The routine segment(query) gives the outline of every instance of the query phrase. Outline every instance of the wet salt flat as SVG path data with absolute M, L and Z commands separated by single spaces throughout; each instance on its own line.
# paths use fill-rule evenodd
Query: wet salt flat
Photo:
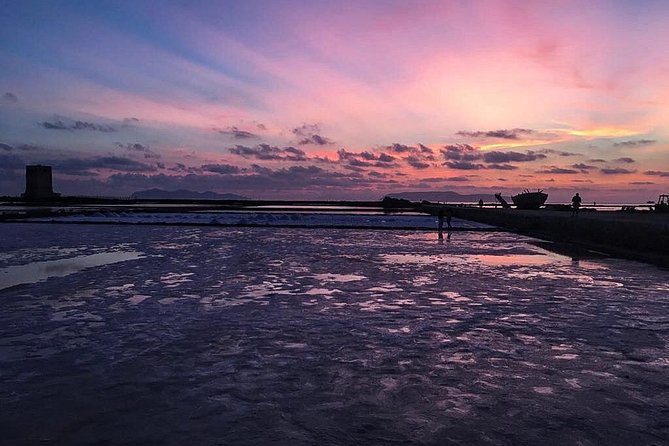
M 660 445 L 669 443 L 669 288 L 667 271 L 649 265 L 612 259 L 578 260 L 549 252 L 514 234 L 457 232 L 441 242 L 434 233 L 324 229 L 176 227 L 2 224 L 0 271 L 17 271 L 43 262 L 81 262 L 56 277 L 0 289 L 0 426 L 5 444 L 492 444 Z

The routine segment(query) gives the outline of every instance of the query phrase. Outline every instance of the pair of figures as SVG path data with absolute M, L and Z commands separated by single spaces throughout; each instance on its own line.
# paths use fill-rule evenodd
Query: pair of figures
M 451 209 L 447 209 L 445 212 L 443 209 L 438 211 L 438 228 L 439 232 L 442 232 L 443 230 L 444 217 L 445 217 L 448 229 L 452 228 L 451 222 L 452 220 L 453 213 Z
M 451 223 L 453 214 L 453 211 L 449 208 L 445 210 L 440 209 L 438 213 L 438 236 L 439 240 L 443 240 L 443 228 L 444 218 L 445 218 L 448 230 L 447 239 L 450 240 L 451 234 L 450 230 L 452 227 Z

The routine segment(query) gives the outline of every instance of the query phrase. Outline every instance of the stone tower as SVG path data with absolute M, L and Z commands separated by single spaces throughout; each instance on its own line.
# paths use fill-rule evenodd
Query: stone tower
M 36 201 L 52 199 L 58 195 L 53 193 L 52 185 L 52 171 L 51 166 L 35 165 L 26 165 L 26 189 L 23 198 Z

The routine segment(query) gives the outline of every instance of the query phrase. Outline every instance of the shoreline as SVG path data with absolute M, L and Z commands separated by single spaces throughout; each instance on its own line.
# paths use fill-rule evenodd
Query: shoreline
M 454 216 L 463 220 L 487 224 L 508 231 L 572 247 L 575 252 L 593 251 L 611 256 L 649 263 L 669 268 L 669 213 L 606 211 L 583 209 L 573 218 L 570 211 L 548 209 L 528 210 L 465 206 L 442 204 L 429 204 L 435 208 L 450 208 Z M 90 215 L 100 212 L 157 213 L 226 212 L 259 212 L 263 213 L 290 212 L 310 214 L 314 212 L 328 214 L 358 210 L 380 215 L 398 215 L 410 213 L 434 214 L 434 209 L 419 205 L 411 207 L 403 206 L 383 207 L 382 202 L 320 201 L 287 201 L 219 202 L 195 203 L 189 200 L 177 201 L 148 200 L 141 203 L 108 204 L 96 203 L 46 203 L 23 206 L 14 204 L 15 212 L 0 213 L 0 222 L 24 222 L 73 224 L 182 225 L 233 227 L 270 227 L 270 225 L 247 223 L 219 224 L 190 223 L 102 222 L 73 222 L 57 221 L 58 218 L 79 215 Z M 324 225 L 276 224 L 272 227 L 325 229 L 331 227 L 342 229 L 405 230 L 430 231 L 434 229 L 404 225 L 392 227 L 361 225 Z M 37 222 L 31 219 L 50 217 L 57 220 Z M 469 229 L 454 228 L 455 232 Z
M 453 207 L 454 216 L 463 219 L 497 226 L 521 234 L 558 243 L 567 243 L 579 248 L 608 254 L 612 256 L 654 264 L 665 268 L 669 268 L 669 213 L 580 212 L 576 217 L 571 217 L 571 212 L 546 210 L 488 209 Z

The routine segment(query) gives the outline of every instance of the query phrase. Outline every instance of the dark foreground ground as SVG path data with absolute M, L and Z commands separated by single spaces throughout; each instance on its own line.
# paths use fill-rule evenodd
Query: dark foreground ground
M 655 264 L 669 268 L 669 213 L 641 212 L 600 212 L 589 210 L 582 210 L 575 216 L 569 211 L 501 209 L 481 209 L 470 207 L 468 208 L 456 208 L 455 212 L 458 217 L 469 220 L 493 225 L 549 240 L 570 243 L 586 248 L 605 252 L 611 255 Z
M 3 224 L 0 272 L 19 277 L 25 269 L 10 268 L 26 263 L 55 262 L 35 266 L 31 274 L 62 276 L 0 290 L 0 429 L 3 445 L 119 445 L 309 444 L 664 445 L 669 442 L 669 288 L 666 271 L 648 265 L 620 260 L 579 260 L 552 254 L 527 242 L 531 240 L 512 234 L 455 233 L 441 242 L 432 233 L 337 230 L 257 229 Z M 98 266 L 67 274 L 96 261 Z

